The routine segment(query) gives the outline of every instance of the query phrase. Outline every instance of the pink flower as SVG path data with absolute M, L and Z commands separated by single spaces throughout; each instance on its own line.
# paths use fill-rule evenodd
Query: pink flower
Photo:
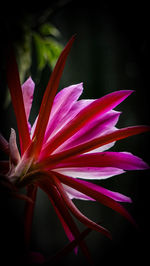
M 18 149 L 16 142 L 16 134 L 12 128 L 9 143 L 1 136 L 0 141 L 1 149 L 10 156 L 11 164 L 5 161 L 1 162 L 3 172 L 11 184 L 18 188 L 25 186 L 27 187 L 27 199 L 30 198 L 33 202 L 28 202 L 26 208 L 25 234 L 27 243 L 29 242 L 30 236 L 32 218 L 37 187 L 40 187 L 48 196 L 61 222 L 66 234 L 70 241 L 79 238 L 80 233 L 70 213 L 86 226 L 103 234 L 110 238 L 110 232 L 102 226 L 86 217 L 73 203 L 72 199 L 95 200 L 119 213 L 124 217 L 134 224 L 134 220 L 128 212 L 119 202 L 131 202 L 130 198 L 117 192 L 111 191 L 93 183 L 85 180 L 99 180 L 104 179 L 121 174 L 128 170 L 142 170 L 150 168 L 141 158 L 127 152 L 106 151 L 110 148 L 114 146 L 115 142 L 133 135 L 139 134 L 150 130 L 149 126 L 137 126 L 118 129 L 116 127 L 117 122 L 121 113 L 114 110 L 114 108 L 129 96 L 133 92 L 130 90 L 122 90 L 113 92 L 97 100 L 78 100 L 83 90 L 83 84 L 81 83 L 67 87 L 62 90 L 56 95 L 56 93 L 64 67 L 67 56 L 71 48 L 74 38 L 73 36 L 64 49 L 59 58 L 51 76 L 44 94 L 39 113 L 34 123 L 31 127 L 28 121 L 32 104 L 34 89 L 34 82 L 30 77 L 21 87 L 16 62 L 12 52 L 10 53 L 7 68 L 7 78 L 17 122 L 20 143 L 21 155 Z M 88 256 L 87 248 L 84 242 L 80 240 L 79 244 L 83 252 Z

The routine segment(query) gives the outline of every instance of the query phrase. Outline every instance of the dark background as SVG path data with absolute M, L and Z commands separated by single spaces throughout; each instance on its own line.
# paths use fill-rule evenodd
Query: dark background
M 84 92 L 82 98 L 98 98 L 112 91 L 122 89 L 134 89 L 135 91 L 127 100 L 115 109 L 123 111 L 118 126 L 119 127 L 141 124 L 150 124 L 149 115 L 149 47 L 148 43 L 149 35 L 149 11 L 147 2 L 134 3 L 130 1 L 122 1 L 118 3 L 105 1 L 51 1 L 47 4 L 41 3 L 33 7 L 19 4 L 16 9 L 11 7 L 8 9 L 4 7 L 1 11 L 1 77 L 1 103 L 6 96 L 5 73 L 5 57 L 7 44 L 11 41 L 15 46 L 16 52 L 23 43 L 25 31 L 24 26 L 29 26 L 36 31 L 38 17 L 47 16 L 45 20 L 54 24 L 59 30 L 61 34 L 59 40 L 64 46 L 72 35 L 76 33 L 77 37 L 67 61 L 65 70 L 61 81 L 60 88 L 84 81 Z M 135 219 L 139 227 L 139 232 L 119 215 L 97 203 L 75 201 L 78 207 L 90 218 L 96 221 L 100 221 L 112 232 L 113 240 L 109 240 L 94 231 L 88 236 L 87 241 L 96 265 L 111 263 L 120 264 L 138 263 L 146 264 L 149 259 L 149 239 L 150 235 L 149 228 L 149 171 L 133 171 L 98 183 L 101 185 L 129 196 L 133 199 L 133 205 L 125 205 Z M 52 255 L 66 244 L 67 240 L 58 220 L 46 196 L 39 190 L 33 225 L 32 249 L 40 252 L 48 256 Z M 9 199 L 1 193 L 2 223 L 1 230 L 3 246 L 7 256 L 15 254 L 18 248 L 20 254 L 23 247 L 22 240 L 22 227 L 18 224 L 22 217 L 22 203 Z M 116 144 L 113 150 L 118 151 L 128 151 L 143 158 L 146 162 L 150 163 L 149 152 L 149 133 L 133 137 Z M 8 140 L 10 127 L 16 127 L 11 105 L 5 111 L 1 105 L 1 130 Z M 84 265 L 86 261 L 80 251 L 77 257 L 72 253 L 63 260 L 60 264 Z M 41 78 L 35 86 L 44 90 L 51 71 L 47 65 L 41 74 Z M 30 73 L 36 82 L 37 75 L 34 57 L 32 53 L 33 64 Z M 34 103 L 33 115 L 39 107 Z M 54 11 L 46 15 L 50 7 Z M 79 224 L 80 229 L 84 228 Z

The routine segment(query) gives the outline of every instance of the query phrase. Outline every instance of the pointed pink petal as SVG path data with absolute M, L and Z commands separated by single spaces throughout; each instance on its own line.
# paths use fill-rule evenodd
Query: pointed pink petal
M 70 199 L 64 189 L 60 181 L 55 177 L 57 176 L 53 176 L 53 179 L 59 191 L 67 206 L 75 217 L 81 222 L 90 228 L 99 232 L 103 234 L 109 238 L 111 238 L 110 233 L 106 229 L 99 225 L 94 222 L 81 213 L 78 209 Z
M 34 90 L 35 85 L 31 77 L 29 77 L 24 83 L 22 86 L 22 90 L 24 103 L 26 116 L 27 120 L 28 121 L 30 113 L 30 112 L 32 105 Z
M 75 101 L 68 113 L 63 117 L 61 121 L 59 121 L 59 127 L 57 124 L 57 126 L 51 134 L 48 139 L 45 145 L 43 145 L 42 149 L 43 149 L 49 140 L 59 131 L 65 126 L 72 121 L 72 120 L 81 110 L 87 106 L 92 102 L 95 100 L 80 100 L 76 102 Z M 31 132 L 31 136 L 33 137 L 37 122 L 38 118 L 39 117 L 37 117 L 32 127 Z M 51 112 L 51 116 L 49 120 L 50 122 L 53 117 L 54 113 L 53 111 L 54 103 L 53 104 L 52 110 Z M 56 96 L 57 97 L 58 93 Z M 43 155 L 42 156 L 43 158 Z
M 93 201 L 93 199 L 82 193 L 77 190 L 74 189 L 69 187 L 69 186 L 63 184 L 63 187 L 67 193 L 67 195 L 68 195 L 70 199 L 75 199 L 88 200 Z
M 120 103 L 132 93 L 132 91 L 127 91 L 123 90 L 121 91 L 117 91 L 109 94 L 93 102 L 81 111 L 72 121 L 72 122 L 67 125 L 53 137 L 46 148 L 47 155 L 51 153 L 55 150 L 63 143 L 68 139 L 71 137 L 78 131 L 94 119 L 95 119 L 99 116 L 109 111 L 115 107 Z
M 120 140 L 126 138 L 130 136 L 136 135 L 145 132 L 150 131 L 150 127 L 148 126 L 134 126 L 132 127 L 124 128 L 116 130 L 115 132 L 109 133 L 103 136 L 101 136 L 95 139 L 82 144 L 75 147 L 67 150 L 63 152 L 49 156 L 49 158 L 45 159 L 38 164 L 36 165 L 37 169 L 44 168 L 49 168 L 53 166 L 53 167 L 62 161 L 72 156 L 78 155 L 83 153 L 88 152 L 102 146 L 117 140 Z
M 83 84 L 81 83 L 79 84 L 73 85 L 65 88 L 62 90 L 55 96 L 52 108 L 51 115 L 51 116 L 48 123 L 47 129 L 45 134 L 44 141 L 46 141 L 55 129 L 60 127 L 60 124 L 64 117 L 66 117 L 66 116 L 72 107 L 75 102 L 77 101 L 81 94 L 83 90 Z
M 56 152 L 60 152 L 58 151 L 69 149 L 78 145 L 94 139 L 103 135 L 114 131 L 117 130 L 114 126 L 115 126 L 118 121 L 120 114 L 119 112 L 114 111 L 110 111 L 104 115 L 99 117 L 96 119 L 95 119 L 86 125 L 74 135 L 67 141 L 59 147 L 58 148 L 56 151 Z M 105 147 L 101 147 L 101 150 L 107 148 Z
M 93 102 L 95 100 L 80 100 L 76 102 L 75 102 L 69 112 L 65 115 L 61 121 L 59 121 L 59 127 L 58 125 L 49 137 L 49 138 L 45 144 L 43 145 L 42 150 L 40 155 L 40 159 L 47 157 L 47 147 L 49 144 L 49 143 L 55 134 L 63 129 L 67 124 L 71 123 L 71 122 L 78 113 L 83 109 Z M 31 135 L 34 130 L 34 124 L 31 131 Z
M 71 158 L 65 161 L 61 164 L 60 165 L 61 169 L 63 167 L 81 167 L 79 168 L 86 167 L 96 167 L 113 167 L 125 170 L 139 170 L 148 169 L 149 167 L 142 159 L 130 153 L 126 152 L 103 152 L 99 153 L 94 153 L 84 154 L 77 156 Z
M 65 168 L 57 168 L 54 170 L 53 171 L 69 176 L 76 178 L 86 179 L 97 180 L 105 179 L 110 177 L 124 173 L 125 172 L 121 169 L 116 168 L 112 167 L 87 167 L 89 166 L 83 167 L 68 167 L 62 166 Z
M 89 183 L 91 187 L 92 188 L 96 191 L 101 193 L 111 198 L 116 201 L 122 202 L 126 202 L 130 203 L 132 202 L 131 198 L 128 197 L 122 194 L 117 192 L 111 191 L 102 187 L 98 185 L 92 184 L 94 183 Z M 91 198 L 86 195 L 85 195 L 74 189 L 69 187 L 70 186 L 64 185 L 63 185 L 66 191 L 66 192 L 70 194 L 70 199 L 72 195 L 72 198 L 84 199 L 88 200 L 92 200 L 92 198 Z
M 7 82 L 10 92 L 13 106 L 16 117 L 19 134 L 19 135 L 21 150 L 22 155 L 30 143 L 30 138 L 27 121 L 26 117 L 24 104 L 22 92 L 19 75 L 18 69 L 15 57 L 13 51 L 11 50 L 8 56 L 7 65 Z
M 55 173 L 61 182 L 81 192 L 98 201 L 104 205 L 114 210 L 120 214 L 128 220 L 133 224 L 135 225 L 135 222 L 131 216 L 124 207 L 120 205 L 117 201 L 111 198 L 110 195 L 106 195 L 106 191 L 103 187 L 101 191 L 101 192 L 94 186 L 97 186 L 86 181 L 80 180 L 75 179 L 67 176 L 56 173 Z
M 39 154 L 41 150 L 42 145 L 46 129 L 49 119 L 51 111 L 54 98 L 59 85 L 60 80 L 65 64 L 66 60 L 71 48 L 74 41 L 75 37 L 73 36 L 68 43 L 62 52 L 59 58 L 53 71 L 51 76 L 44 94 L 40 109 L 39 115 L 36 126 L 35 131 L 33 136 L 33 140 L 36 136 L 36 143 L 35 147 L 34 152 L 35 157 L 37 157 Z
M 16 165 L 19 163 L 19 162 L 21 158 L 20 157 L 19 151 L 17 146 L 16 139 L 16 134 L 15 130 L 11 128 L 11 132 L 9 142 L 10 156 L 11 160 L 15 166 Z

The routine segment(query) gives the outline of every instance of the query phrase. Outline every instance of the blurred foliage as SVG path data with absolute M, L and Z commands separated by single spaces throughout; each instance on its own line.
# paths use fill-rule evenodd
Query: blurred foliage
M 45 23 L 41 25 L 40 26 L 40 27 L 35 30 L 34 29 L 30 29 L 26 30 L 26 32 L 24 36 L 24 40 L 23 44 L 19 48 L 17 45 L 17 57 L 19 65 L 19 69 L 21 82 L 25 80 L 26 76 L 29 76 L 33 70 L 33 72 L 34 76 L 39 77 L 40 77 L 42 71 L 46 65 L 47 63 L 49 67 L 52 70 L 61 51 L 63 47 L 59 40 L 57 39 L 59 39 L 61 35 L 59 31 L 56 27 L 49 23 Z M 32 64 L 34 64 L 34 67 L 32 67 Z
M 20 7 L 20 10 L 12 10 L 12 13 L 6 12 L 5 8 L 0 14 L 0 34 L 3 38 L 3 42 L 0 43 L 0 60 L 1 58 L 0 74 L 1 94 L 2 108 L 6 109 L 10 102 L 10 97 L 5 78 L 5 65 L 7 54 L 7 48 L 9 45 L 13 45 L 15 51 L 16 57 L 18 64 L 21 84 L 31 75 L 35 82 L 39 83 L 42 72 L 46 66 L 48 68 L 50 73 L 51 72 L 62 49 L 63 49 L 63 45 L 61 43 L 61 34 L 59 30 L 51 23 L 51 16 L 60 5 L 59 1 L 51 1 L 48 6 L 43 5 L 42 9 L 41 7 L 34 10 L 27 10 Z
M 42 71 L 46 64 L 48 64 L 50 68 L 53 68 L 60 53 L 62 49 L 62 45 L 55 39 L 60 36 L 60 32 L 53 26 L 50 24 L 47 23 L 41 26 L 39 30 L 39 33 L 32 32 L 33 47 L 35 48 L 35 55 L 37 63 L 37 69 L 40 71 Z
M 33 76 L 35 81 L 39 82 L 41 74 L 47 64 L 51 72 L 54 67 L 56 62 L 63 48 L 63 46 L 58 39 L 61 35 L 59 31 L 56 27 L 51 24 L 47 23 L 45 23 L 40 26 L 38 30 L 35 31 L 31 29 L 26 30 L 25 34 L 24 35 L 24 42 L 20 44 L 22 45 L 17 45 L 17 49 L 16 51 L 18 64 L 21 83 L 23 83 L 27 77 L 31 75 Z M 8 89 L 7 91 L 4 103 L 4 108 L 8 107 L 8 105 L 10 102 L 10 97 Z

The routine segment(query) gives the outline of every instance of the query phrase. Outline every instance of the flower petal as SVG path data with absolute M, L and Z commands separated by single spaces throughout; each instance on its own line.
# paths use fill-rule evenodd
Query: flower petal
M 86 142 L 103 135 L 114 131 L 117 130 L 114 126 L 115 126 L 118 121 L 120 114 L 120 112 L 118 112 L 111 110 L 113 111 L 108 112 L 105 114 L 92 121 L 86 125 L 80 130 L 75 134 L 67 141 L 59 147 L 58 148 L 54 153 L 59 152 L 62 150 L 68 149 L 74 147 L 78 145 Z M 101 150 L 105 149 L 107 147 L 101 147 Z
M 63 143 L 68 139 L 71 137 L 78 131 L 94 119 L 103 114 L 109 111 L 115 107 L 120 103 L 132 93 L 132 91 L 124 90 L 120 91 L 117 91 L 109 94 L 93 102 L 85 108 L 68 124 L 60 131 L 53 137 L 46 148 L 47 155 L 51 153 L 55 150 Z
M 83 90 L 83 84 L 81 83 L 79 84 L 73 85 L 65 88 L 62 90 L 55 96 L 52 108 L 51 115 L 51 116 L 48 123 L 47 129 L 45 134 L 44 141 L 46 141 L 55 129 L 60 127 L 60 125 L 59 125 L 64 117 L 65 117 L 70 110 L 72 106 L 80 96 Z
M 61 168 L 65 167 L 75 167 L 81 168 L 84 167 L 94 167 L 113 167 L 125 170 L 141 170 L 148 169 L 149 167 L 142 159 L 130 153 L 126 152 L 103 152 L 99 153 L 96 153 L 84 154 L 77 156 L 71 158 L 63 162 L 63 163 L 59 165 Z
M 24 103 L 26 116 L 27 120 L 28 121 L 30 113 L 30 112 L 32 105 L 34 90 L 35 85 L 31 77 L 29 77 L 24 83 L 22 86 L 22 90 Z
M 122 194 L 117 192 L 111 191 L 98 185 L 91 183 L 89 183 L 91 187 L 92 188 L 96 191 L 102 193 L 107 196 L 111 198 L 116 201 L 122 202 L 126 202 L 130 203 L 132 202 L 131 198 L 128 197 Z M 82 193 L 81 193 L 78 191 L 66 185 L 63 185 L 65 189 L 69 194 L 70 198 L 75 198 L 89 200 L 93 200 L 93 199 Z M 70 177 L 72 177 L 71 174 Z
M 71 48 L 74 41 L 75 37 L 73 36 L 68 43 L 62 52 L 58 60 L 50 78 L 46 89 L 43 97 L 37 122 L 33 137 L 33 140 L 36 136 L 36 143 L 34 151 L 34 156 L 37 157 L 38 157 L 39 153 L 40 153 L 44 137 L 46 129 L 49 119 L 51 111 L 54 98 L 56 94 L 57 88 L 58 90 L 59 83 L 65 64 L 66 60 Z
M 110 195 L 106 195 L 105 192 L 106 192 L 104 188 L 101 191 L 101 192 L 94 186 L 97 186 L 86 181 L 76 179 L 63 175 L 56 173 L 55 174 L 63 184 L 65 184 L 81 192 L 98 201 L 108 207 L 116 211 L 117 212 L 132 223 L 134 225 L 136 225 L 135 222 L 131 216 L 124 207 L 120 205 L 117 201 L 111 198 Z
M 69 241 L 73 241 L 75 238 L 70 229 L 68 225 L 60 212 L 52 200 L 51 199 L 52 204 L 59 219 L 63 227 L 67 237 L 68 237 Z M 77 248 L 76 246 L 74 251 L 76 255 L 78 251 L 78 247 Z
M 47 157 L 47 147 L 49 144 L 49 143 L 53 137 L 54 136 L 58 133 L 57 132 L 61 131 L 66 125 L 72 121 L 77 114 L 83 109 L 93 102 L 95 100 L 80 100 L 76 102 L 75 102 L 72 107 L 67 114 L 63 117 L 61 121 L 59 121 L 59 127 L 58 125 L 49 137 L 46 143 L 42 146 L 42 150 L 40 154 L 40 159 Z M 32 135 L 35 128 L 36 120 L 32 128 L 31 133 Z M 48 154 L 49 156 L 49 153 Z
M 69 229 L 74 237 L 74 239 L 78 238 L 80 235 L 80 233 L 75 223 L 66 206 L 64 203 L 60 194 L 54 186 L 53 187 L 49 180 L 50 179 L 42 179 L 38 184 L 42 190 L 46 191 L 45 192 L 48 196 L 51 201 L 53 206 L 55 205 L 59 212 L 63 218 Z M 91 258 L 88 249 L 86 245 L 83 241 L 81 241 L 78 243 L 81 248 L 82 251 L 89 260 L 91 260 Z
M 19 163 L 19 162 L 21 158 L 20 157 L 19 151 L 17 146 L 16 139 L 16 133 L 14 129 L 12 128 L 11 127 L 11 132 L 9 142 L 10 156 L 11 160 L 15 166 L 16 165 Z
M 69 187 L 69 186 L 63 184 L 63 187 L 67 193 L 70 199 L 78 199 L 85 200 L 89 200 L 93 201 L 93 199 L 82 193 L 77 190 L 74 189 Z
M 71 167 L 57 168 L 54 170 L 52 171 L 58 172 L 58 173 L 73 177 L 74 178 L 88 179 L 95 180 L 99 180 L 104 179 L 117 175 L 124 173 L 125 172 L 121 169 L 119 169 L 112 167 L 91 167 L 85 166 L 87 167 Z
M 70 149 L 64 151 L 57 154 L 52 155 L 40 162 L 36 164 L 37 169 L 47 168 L 54 167 L 58 163 L 70 157 L 81 154 L 87 152 L 88 152 L 102 146 L 117 140 L 120 140 L 128 137 L 131 136 L 145 132 L 150 131 L 150 127 L 148 126 L 135 126 L 131 127 L 119 129 L 111 133 L 109 133 L 103 136 L 101 136 L 95 139 L 79 145 Z
M 27 121 L 26 117 L 24 104 L 22 92 L 19 75 L 18 69 L 15 57 L 13 51 L 11 50 L 8 56 L 7 65 L 7 81 L 11 96 L 13 106 L 16 117 L 19 134 L 19 137 L 21 149 L 21 150 L 22 155 L 30 143 L 30 138 Z
M 53 176 L 53 179 L 59 191 L 67 206 L 75 217 L 81 222 L 90 228 L 99 232 L 103 234 L 109 238 L 111 238 L 109 231 L 104 228 L 101 226 L 97 224 L 82 214 L 70 199 L 64 189 L 60 181 L 55 177 L 57 176 Z

